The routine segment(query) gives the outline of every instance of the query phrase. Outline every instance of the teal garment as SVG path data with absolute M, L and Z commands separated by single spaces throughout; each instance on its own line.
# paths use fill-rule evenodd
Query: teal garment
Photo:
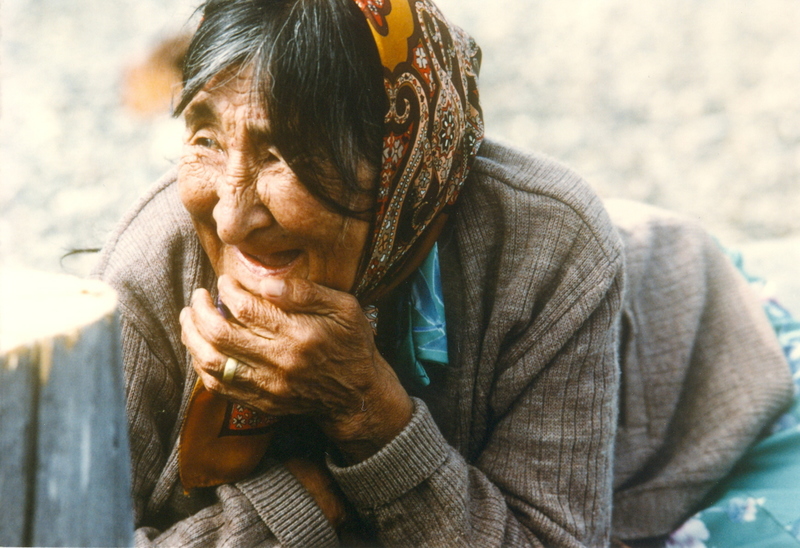
M 672 534 L 666 544 L 669 548 L 740 547 L 800 547 L 800 322 L 772 298 L 764 298 L 763 306 L 781 344 L 790 366 L 795 386 L 795 396 L 793 404 L 773 425 L 769 434 L 748 451 L 722 485 L 717 488 L 715 502 L 696 514 Z M 734 263 L 756 289 L 765 287 L 764 281 L 744 272 L 742 257 L 736 253 L 729 253 Z
M 439 265 L 438 244 L 434 245 L 426 259 L 413 275 L 406 289 L 407 293 L 404 299 L 402 314 L 406 317 L 398 355 L 399 362 L 414 382 L 422 386 L 427 386 L 431 383 L 426 370 L 426 365 L 447 365 L 448 359 L 446 324 Z

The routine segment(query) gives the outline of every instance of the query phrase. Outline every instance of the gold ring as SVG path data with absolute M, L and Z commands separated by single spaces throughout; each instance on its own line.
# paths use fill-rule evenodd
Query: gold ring
M 228 357 L 225 363 L 222 376 L 222 380 L 224 383 L 228 383 L 232 382 L 235 376 L 237 370 L 239 366 L 239 361 L 232 357 Z

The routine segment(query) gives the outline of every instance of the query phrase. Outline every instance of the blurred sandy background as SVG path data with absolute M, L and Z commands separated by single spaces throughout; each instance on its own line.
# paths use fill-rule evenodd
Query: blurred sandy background
M 627 197 L 678 210 L 700 220 L 724 242 L 733 246 L 754 241 L 787 244 L 800 257 L 800 3 L 796 0 L 649 0 L 555 0 L 488 2 L 475 0 L 438 0 L 442 10 L 476 37 L 484 52 L 481 86 L 488 134 L 524 148 L 541 150 L 580 171 L 602 196 Z M 192 27 L 185 24 L 197 2 L 185 0 L 3 0 L 0 6 L 2 33 L 0 144 L 0 255 L 6 264 L 20 263 L 49 270 L 86 273 L 92 257 L 62 257 L 69 249 L 99 247 L 115 222 L 153 180 L 177 159 L 183 126 L 166 113 L 146 116 L 122 105 L 126 70 L 142 61 L 162 40 Z

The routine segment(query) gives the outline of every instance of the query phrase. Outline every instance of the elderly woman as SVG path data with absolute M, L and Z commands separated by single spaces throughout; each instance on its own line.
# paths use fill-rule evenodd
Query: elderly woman
M 788 368 L 769 325 L 736 270 L 702 231 L 670 215 L 619 207 L 616 229 L 600 202 L 578 176 L 552 160 L 484 140 L 477 88 L 479 49 L 465 33 L 447 22 L 430 0 L 208 0 L 185 62 L 183 92 L 176 110 L 186 118 L 185 147 L 178 168 L 163 178 L 124 221 L 107 245 L 97 273 L 119 289 L 132 451 L 137 544 L 310 546 L 342 544 L 438 546 L 602 546 L 614 538 L 639 539 L 667 534 L 682 522 L 731 467 L 791 396 Z

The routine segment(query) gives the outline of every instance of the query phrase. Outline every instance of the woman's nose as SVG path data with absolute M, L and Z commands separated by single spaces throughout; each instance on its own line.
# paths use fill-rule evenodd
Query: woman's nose
M 245 154 L 236 153 L 231 155 L 226 167 L 226 173 L 218 185 L 217 192 L 219 199 L 213 210 L 213 214 L 219 238 L 227 244 L 234 245 L 244 242 L 254 231 L 270 226 L 274 220 L 268 208 L 260 199 L 257 185 L 258 177 L 258 170 L 251 166 Z

